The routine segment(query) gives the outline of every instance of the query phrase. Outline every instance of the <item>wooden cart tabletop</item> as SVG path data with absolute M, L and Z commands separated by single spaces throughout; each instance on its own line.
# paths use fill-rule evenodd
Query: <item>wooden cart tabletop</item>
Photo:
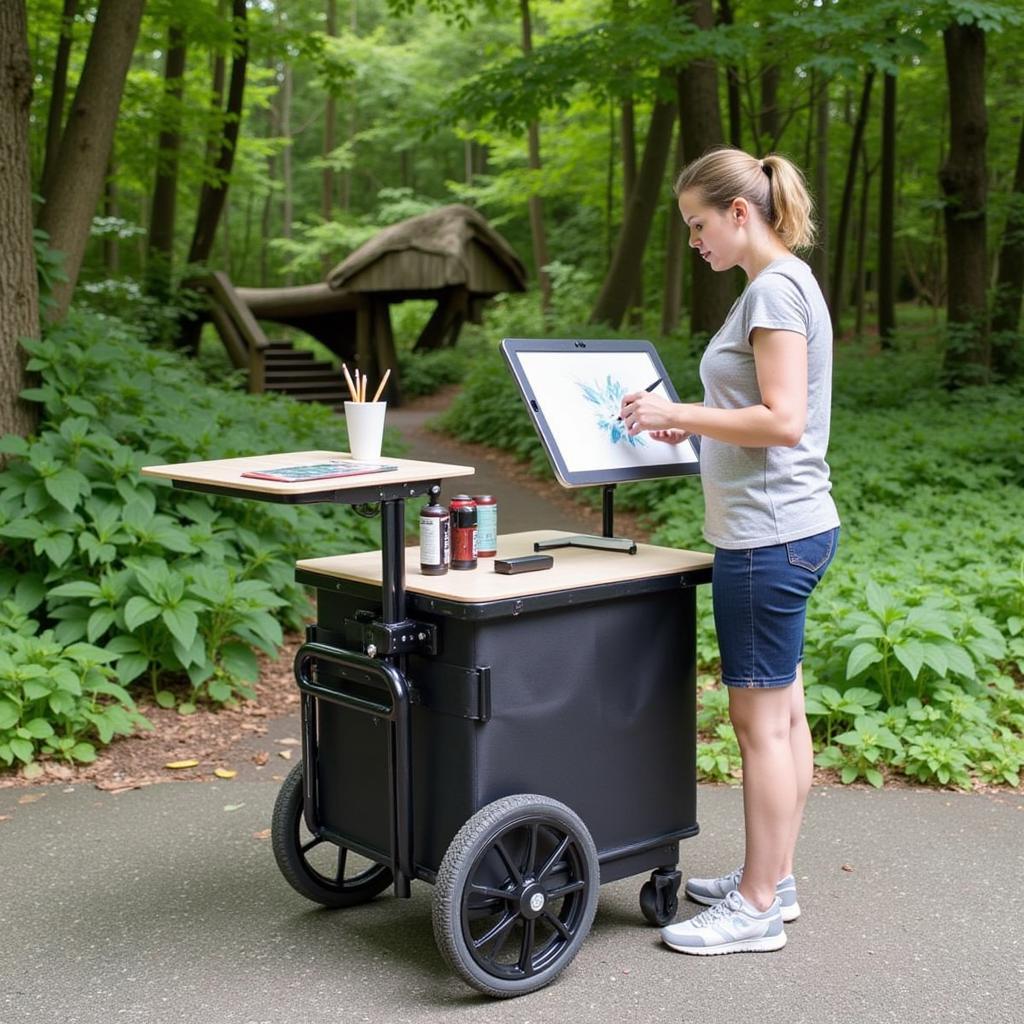
M 189 484 L 211 486 L 260 495 L 292 495 L 357 490 L 380 485 L 400 484 L 472 475 L 476 471 L 472 467 L 394 458 L 381 458 L 381 464 L 396 465 L 397 469 L 384 472 L 306 481 L 282 482 L 243 477 L 242 472 L 259 471 L 352 458 L 348 453 L 332 451 L 305 451 L 247 456 L 236 458 L 143 467 L 143 475 Z
M 428 576 L 421 573 L 419 546 L 406 548 L 406 591 L 456 602 L 478 603 L 710 569 L 712 554 L 639 544 L 636 555 L 573 547 L 548 551 L 555 561 L 552 569 L 514 575 L 501 575 L 493 571 L 494 558 L 480 558 L 476 570 L 451 570 L 442 576 Z M 382 581 L 381 555 L 379 551 L 299 560 L 296 568 L 322 575 L 380 586 Z M 534 554 L 534 541 L 572 535 L 561 531 L 546 530 L 503 535 L 498 538 L 497 558 Z

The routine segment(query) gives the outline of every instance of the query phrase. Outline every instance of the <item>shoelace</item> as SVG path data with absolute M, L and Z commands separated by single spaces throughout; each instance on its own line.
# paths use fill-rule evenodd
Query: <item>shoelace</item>
M 740 882 L 742 878 L 744 868 L 741 866 L 730 873 L 727 877 L 730 881 L 729 891 L 738 888 Z
M 727 896 L 723 901 L 714 905 L 703 911 L 690 920 L 690 924 L 698 928 L 705 927 L 711 924 L 719 918 L 723 918 L 729 916 L 734 910 L 738 909 L 738 905 L 730 904 Z

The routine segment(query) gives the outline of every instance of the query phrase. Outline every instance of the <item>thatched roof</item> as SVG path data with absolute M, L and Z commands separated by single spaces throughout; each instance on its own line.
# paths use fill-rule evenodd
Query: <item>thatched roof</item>
M 463 204 L 451 204 L 386 227 L 328 273 L 326 280 L 332 289 L 355 291 L 401 292 L 406 291 L 424 292 L 463 285 L 475 295 L 490 295 L 506 291 L 524 291 L 526 286 L 525 268 L 510 245 L 477 211 Z

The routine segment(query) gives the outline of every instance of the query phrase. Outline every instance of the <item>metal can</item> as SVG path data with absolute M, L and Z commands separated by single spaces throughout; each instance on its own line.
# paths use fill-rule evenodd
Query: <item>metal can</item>
M 477 511 L 475 503 L 469 495 L 456 495 L 450 501 L 451 527 L 451 569 L 468 570 L 477 568 Z
M 491 557 L 496 555 L 497 545 L 497 512 L 498 508 L 496 498 L 490 495 L 479 495 L 473 497 L 477 507 L 477 518 L 478 556 L 483 557 Z
M 441 575 L 447 573 L 451 556 L 450 514 L 447 508 L 439 504 L 427 504 L 420 510 L 420 568 L 423 575 Z

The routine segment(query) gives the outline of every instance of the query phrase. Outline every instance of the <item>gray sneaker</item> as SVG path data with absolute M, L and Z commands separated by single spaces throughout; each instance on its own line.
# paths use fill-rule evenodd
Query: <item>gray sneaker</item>
M 685 884 L 685 892 L 688 898 L 700 904 L 712 905 L 723 900 L 728 893 L 738 887 L 743 874 L 743 866 L 721 877 L 709 879 L 703 878 L 689 878 Z M 786 923 L 794 922 L 800 915 L 800 907 L 798 902 L 794 875 L 790 874 L 777 883 L 776 894 L 781 903 L 782 920 Z
M 671 948 L 680 952 L 699 955 L 712 955 L 737 952 L 754 952 L 778 950 L 785 946 L 787 938 L 783 925 L 780 901 L 776 898 L 766 912 L 757 911 L 737 890 L 733 890 L 721 901 L 699 913 L 692 919 L 665 927 L 661 931 L 662 941 Z

